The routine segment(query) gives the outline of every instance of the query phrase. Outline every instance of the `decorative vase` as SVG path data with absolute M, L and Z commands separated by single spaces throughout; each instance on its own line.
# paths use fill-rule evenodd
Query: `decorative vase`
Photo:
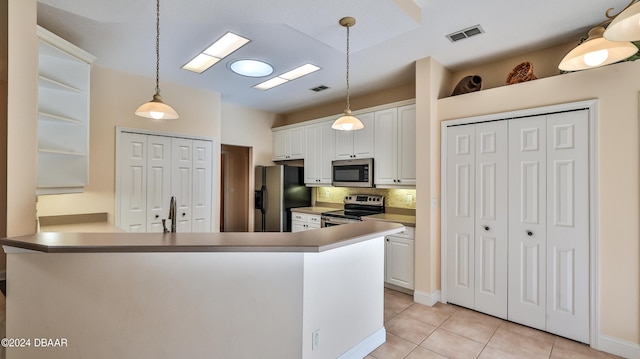
M 452 96 L 478 91 L 481 89 L 482 82 L 482 78 L 477 75 L 471 75 L 465 77 L 461 79 L 452 92 Z

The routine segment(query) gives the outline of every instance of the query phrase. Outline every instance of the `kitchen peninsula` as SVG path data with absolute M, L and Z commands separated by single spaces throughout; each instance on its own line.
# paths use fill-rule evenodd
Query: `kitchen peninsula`
M 404 227 L 400 223 L 364 222 L 297 233 L 44 233 L 0 240 L 7 255 L 7 338 L 32 339 L 29 347 L 7 347 L 7 358 L 114 358 L 118 357 L 161 358 L 362 358 L 385 341 L 383 314 L 384 236 L 402 231 Z M 35 338 L 64 341 L 66 346 L 35 347 Z

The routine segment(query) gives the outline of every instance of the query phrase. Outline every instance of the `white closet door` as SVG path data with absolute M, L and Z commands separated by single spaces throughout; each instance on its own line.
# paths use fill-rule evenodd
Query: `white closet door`
M 121 142 L 119 149 L 120 163 L 120 192 L 119 196 L 120 200 L 120 227 L 127 232 L 146 232 L 147 215 L 146 210 L 146 200 L 147 165 L 146 161 L 147 143 L 147 138 L 145 135 L 126 133 L 122 133 Z
M 475 126 L 458 126 L 447 129 L 447 205 L 446 241 L 447 255 L 447 301 L 456 304 L 470 308 L 474 308 L 474 265 L 474 232 L 475 222 L 474 218 L 475 198 L 474 176 L 475 170 L 474 145 L 475 139 Z
M 212 200 L 212 190 L 211 186 L 212 180 L 212 145 L 211 141 L 205 141 L 193 140 L 193 197 L 192 232 L 211 232 Z
M 475 243 L 475 304 L 472 308 L 494 316 L 506 319 L 507 315 L 507 217 L 508 160 L 507 121 L 494 121 L 475 125 Z
M 163 232 L 162 219 L 166 219 L 169 213 L 171 170 L 171 138 L 162 136 L 148 136 L 147 141 L 148 148 L 147 159 L 147 186 L 146 190 L 147 198 L 146 202 L 147 206 L 147 232 Z M 169 222 L 166 227 L 170 227 Z
M 509 229 L 508 319 L 531 327 L 545 330 L 546 312 L 546 207 L 546 186 L 547 182 L 546 165 L 546 116 L 537 116 L 509 121 Z
M 176 215 L 177 219 L 177 232 L 192 232 L 191 224 L 192 192 L 192 169 L 193 163 L 192 158 L 193 154 L 192 145 L 192 140 L 176 138 L 172 138 L 172 171 L 171 190 L 172 196 L 175 196 L 177 201 L 177 211 Z
M 556 334 L 586 343 L 589 343 L 589 200 L 588 139 L 588 110 L 578 111 L 547 115 L 547 169 L 548 173 L 547 188 L 547 330 Z

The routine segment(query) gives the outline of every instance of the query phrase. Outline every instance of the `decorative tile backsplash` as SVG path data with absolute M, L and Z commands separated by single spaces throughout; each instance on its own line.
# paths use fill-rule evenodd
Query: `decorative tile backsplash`
M 345 196 L 351 194 L 368 194 L 381 195 L 385 196 L 385 206 L 394 208 L 411 209 L 416 209 L 416 189 L 390 189 L 368 188 L 325 187 L 316 187 L 316 201 L 320 202 L 337 203 L 342 204 Z

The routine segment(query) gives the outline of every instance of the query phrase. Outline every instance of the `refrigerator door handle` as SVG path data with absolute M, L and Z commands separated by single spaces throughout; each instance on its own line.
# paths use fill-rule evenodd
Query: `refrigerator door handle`
M 264 199 L 265 189 L 263 186 L 261 190 L 256 190 L 255 193 L 255 201 L 254 208 L 260 210 L 263 215 L 265 212 L 265 206 Z

